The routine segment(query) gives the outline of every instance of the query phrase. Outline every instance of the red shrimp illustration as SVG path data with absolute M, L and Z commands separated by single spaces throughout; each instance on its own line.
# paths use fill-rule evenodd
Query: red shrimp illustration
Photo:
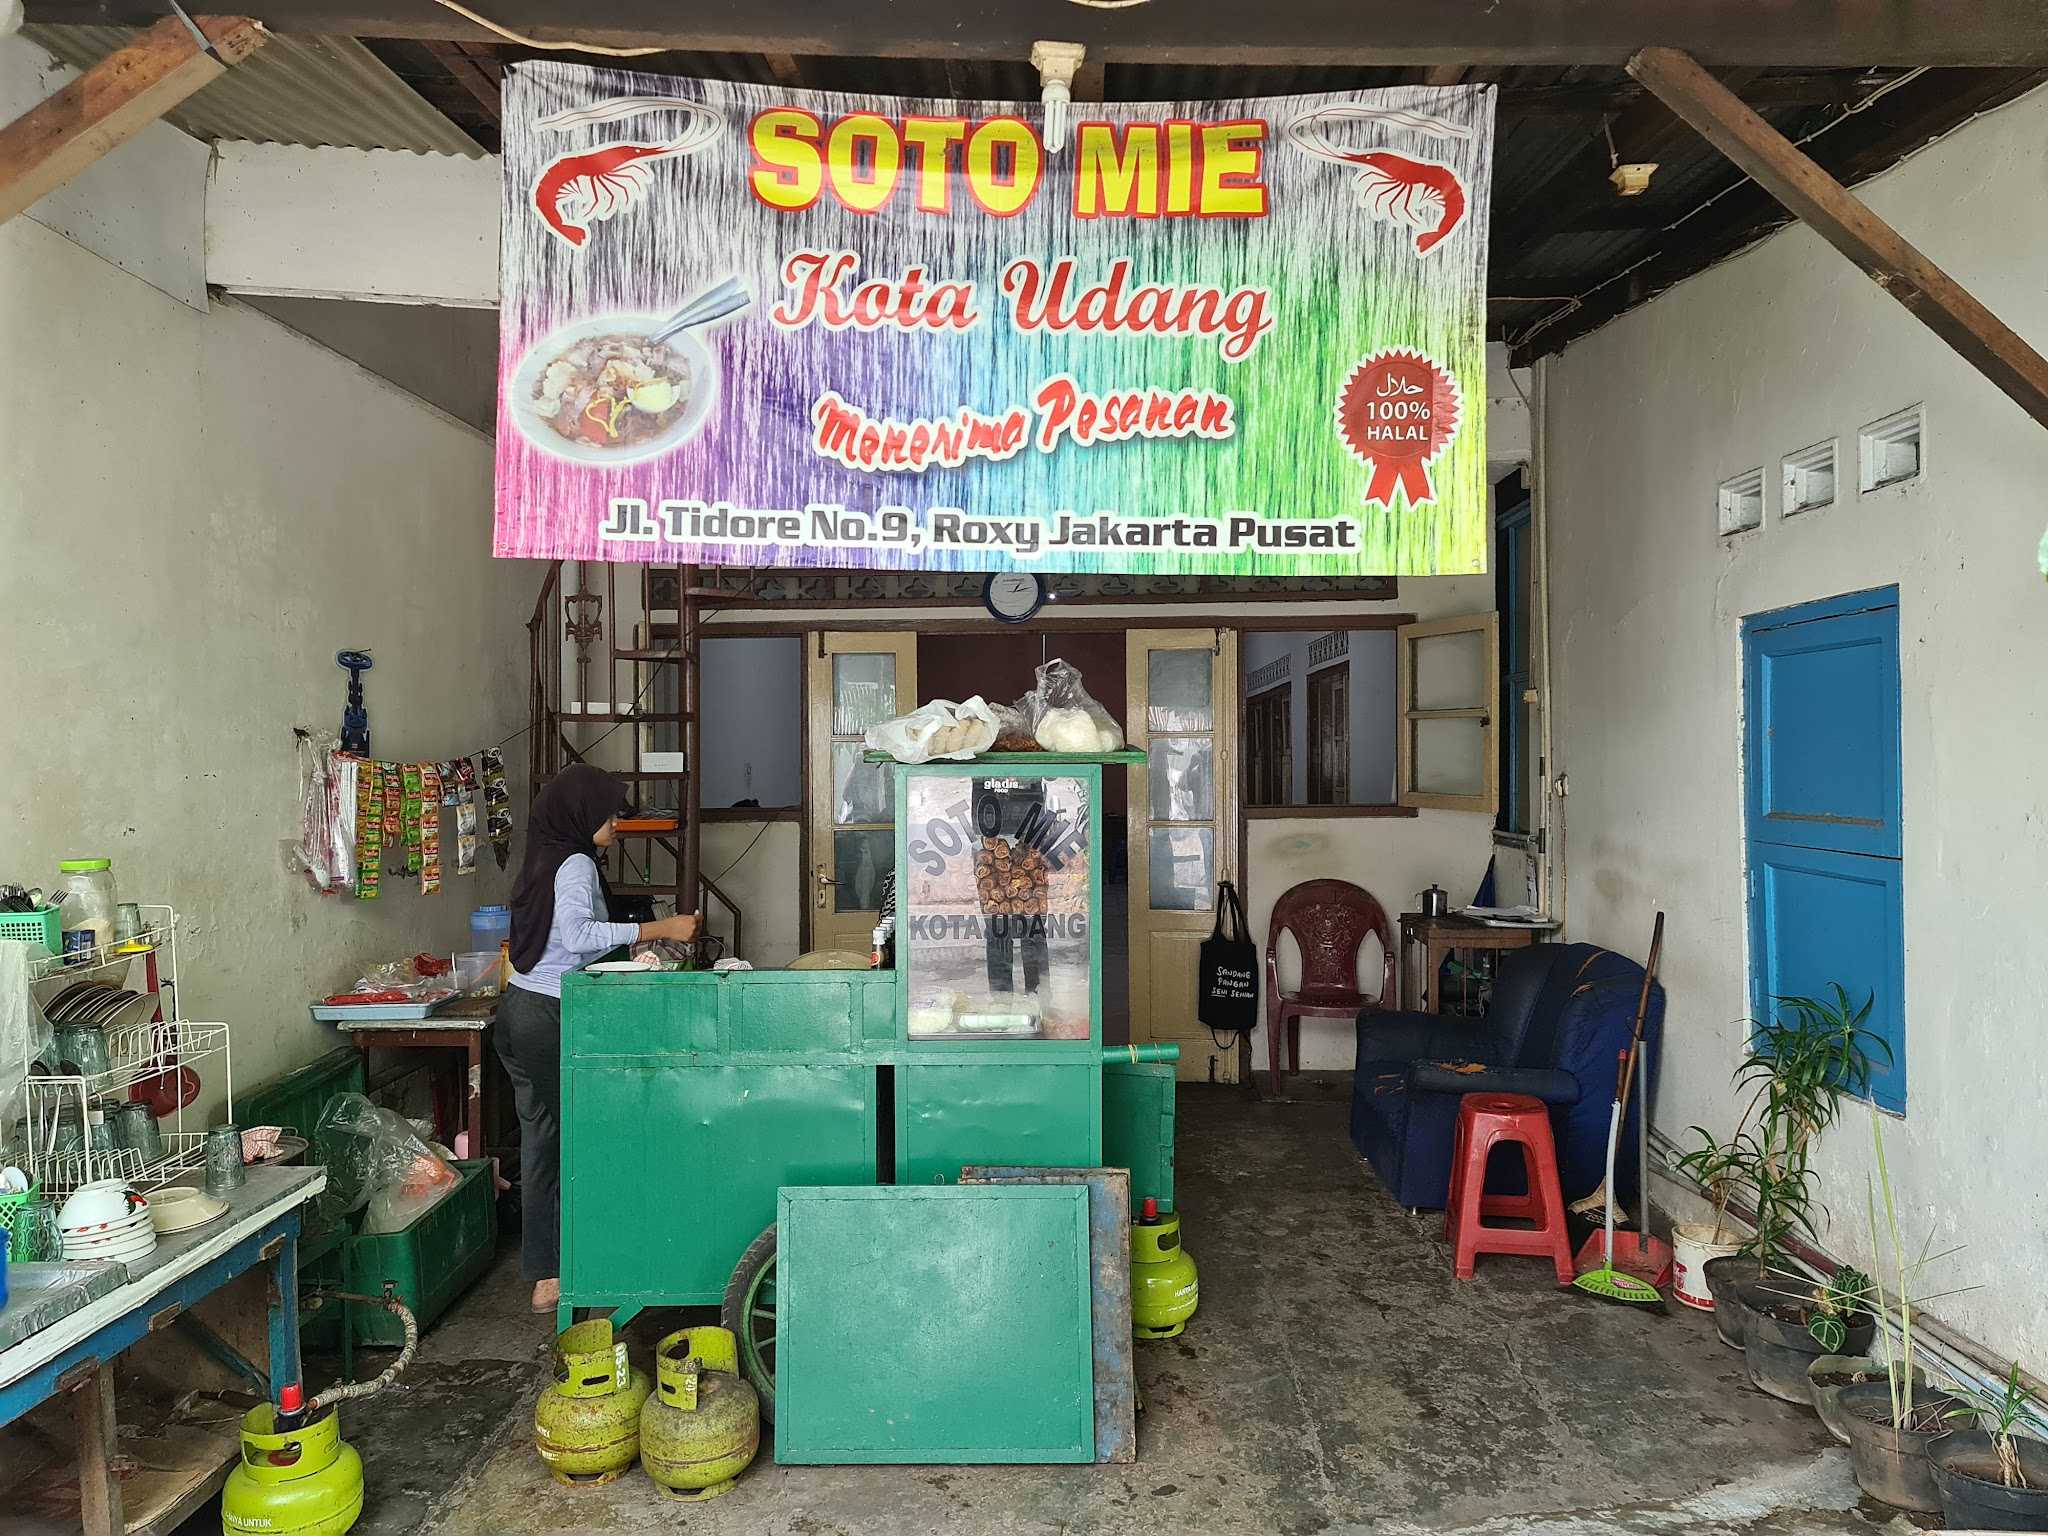
M 561 157 L 545 168 L 535 183 L 532 196 L 537 211 L 550 230 L 573 247 L 582 247 L 588 237 L 590 222 L 608 219 L 645 195 L 653 179 L 647 160 L 677 152 L 671 146 L 620 143 L 592 151 Z
M 550 231 L 574 248 L 585 245 L 591 223 L 612 218 L 647 194 L 654 180 L 651 161 L 663 157 L 693 154 L 715 142 L 725 130 L 723 116 L 705 104 L 681 98 L 630 97 L 618 98 L 536 119 L 535 127 L 561 133 L 595 124 L 656 111 L 686 113 L 686 125 L 676 138 L 657 144 L 618 142 L 558 158 L 544 168 L 533 184 L 533 205 Z
M 1286 124 L 1287 138 L 1299 148 L 1319 158 L 1358 167 L 1355 184 L 1357 198 L 1374 217 L 1414 229 L 1416 255 L 1425 255 L 1449 237 L 1464 221 L 1469 203 L 1463 179 L 1448 165 L 1383 149 L 1353 150 L 1332 142 L 1329 132 L 1341 120 L 1366 120 L 1378 127 L 1395 127 L 1438 138 L 1470 138 L 1470 128 L 1445 119 L 1399 109 L 1377 109 L 1340 103 L 1305 113 Z
M 1468 206 L 1463 181 L 1449 168 L 1438 163 L 1419 160 L 1386 151 L 1373 151 L 1345 157 L 1361 166 L 1357 179 L 1359 199 L 1377 216 L 1416 229 L 1415 246 L 1418 255 L 1425 254 L 1447 237 L 1463 220 Z

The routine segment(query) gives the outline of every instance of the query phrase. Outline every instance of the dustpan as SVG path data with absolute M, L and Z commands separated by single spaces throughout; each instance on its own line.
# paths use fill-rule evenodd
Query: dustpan
M 1670 1245 L 1661 1239 L 1629 1231 L 1615 1231 L 1613 1238 L 1612 1268 L 1640 1279 L 1661 1290 L 1673 1279 L 1673 1254 Z M 1582 1276 L 1605 1267 L 1603 1231 L 1595 1229 L 1581 1246 L 1575 1258 L 1575 1274 Z

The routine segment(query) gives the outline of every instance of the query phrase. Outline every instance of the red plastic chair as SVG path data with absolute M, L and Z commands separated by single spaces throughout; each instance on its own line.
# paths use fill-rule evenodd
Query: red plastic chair
M 1286 1035 L 1290 1073 L 1300 1072 L 1299 1020 L 1305 1017 L 1353 1022 L 1361 1008 L 1390 1006 L 1395 1000 L 1396 951 L 1388 916 L 1372 894 L 1347 880 L 1321 879 L 1299 883 L 1283 894 L 1272 911 L 1265 964 L 1270 1096 L 1277 1099 L 1282 1094 L 1281 1039 Z M 1377 933 L 1383 956 L 1383 972 L 1377 996 L 1369 998 L 1357 987 L 1358 956 L 1367 936 Z M 1297 991 L 1282 992 L 1278 978 L 1278 943 L 1283 932 L 1292 932 L 1301 951 L 1302 978 Z

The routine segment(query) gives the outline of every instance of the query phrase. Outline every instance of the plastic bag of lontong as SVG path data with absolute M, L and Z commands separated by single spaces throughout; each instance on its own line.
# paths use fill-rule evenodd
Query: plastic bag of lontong
M 1095 754 L 1119 751 L 1124 745 L 1124 733 L 1111 715 L 1086 689 L 1079 669 L 1057 657 L 1036 668 L 1036 688 L 1024 699 L 1031 711 L 1033 731 L 1039 746 L 1048 751 Z

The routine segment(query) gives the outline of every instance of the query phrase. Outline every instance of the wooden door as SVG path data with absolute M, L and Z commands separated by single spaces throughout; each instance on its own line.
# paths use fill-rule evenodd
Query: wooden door
M 1899 617 L 1897 588 L 1884 588 L 1750 617 L 1744 621 L 1745 788 L 1751 1017 L 1760 1020 L 1783 1013 L 1779 998 L 1831 998 L 1834 985 L 1845 989 L 1852 1009 L 1871 1005 L 1863 1026 L 1884 1043 L 1871 1051 L 1870 1094 L 1880 1106 L 1903 1113 L 1906 1107 Z
M 1134 630 L 1127 635 L 1127 737 L 1149 755 L 1145 767 L 1131 769 L 1129 862 L 1131 1039 L 1180 1043 L 1180 1078 L 1237 1082 L 1238 1051 L 1221 1045 L 1196 1018 L 1195 995 L 1199 943 L 1212 931 L 1216 883 L 1235 878 L 1238 801 L 1235 734 L 1238 711 L 1235 631 L 1201 630 Z
M 909 711 L 917 702 L 915 669 L 916 639 L 914 632 L 825 633 L 808 652 L 807 677 L 809 870 L 805 876 L 810 907 L 812 949 L 868 952 L 879 911 L 881 885 L 894 863 L 894 793 L 890 765 L 865 763 L 863 735 L 871 725 Z

